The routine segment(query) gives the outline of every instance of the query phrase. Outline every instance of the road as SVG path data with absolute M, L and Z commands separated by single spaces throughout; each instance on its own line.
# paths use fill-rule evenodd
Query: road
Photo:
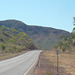
M 39 55 L 41 51 L 37 50 L 33 51 L 30 51 L 26 53 L 16 57 L 9 59 L 1 61 L 0 62 L 0 75 L 25 75 L 26 72 L 31 66 L 35 61 L 36 59 Z

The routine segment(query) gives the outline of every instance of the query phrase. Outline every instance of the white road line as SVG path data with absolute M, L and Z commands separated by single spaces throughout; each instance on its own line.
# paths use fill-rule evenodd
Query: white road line
M 36 60 L 35 61 L 27 71 L 26 71 L 24 75 L 28 75 L 27 74 L 30 70 L 35 64 L 37 61 L 39 57 L 39 55 L 38 55 Z

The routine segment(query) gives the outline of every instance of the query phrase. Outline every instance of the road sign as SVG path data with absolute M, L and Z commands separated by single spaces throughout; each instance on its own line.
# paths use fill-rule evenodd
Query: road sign
M 59 54 L 59 50 L 56 50 L 56 54 Z

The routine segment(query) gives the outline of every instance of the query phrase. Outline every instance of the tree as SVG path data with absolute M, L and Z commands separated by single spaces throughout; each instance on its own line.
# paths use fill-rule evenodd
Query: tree
M 66 50 L 65 46 L 61 46 L 63 47 L 61 48 L 63 52 Z
M 68 50 L 69 50 L 70 53 L 73 47 L 75 47 L 75 26 L 71 33 L 71 36 L 69 37 L 62 35 L 64 36 L 60 36 L 60 40 L 61 39 L 63 40 L 59 42 L 58 45 L 63 51 Z M 75 25 L 75 24 L 74 22 L 74 27 Z M 56 45 L 55 48 L 57 47 Z M 74 19 L 75 19 L 75 18 L 74 17 Z
M 56 49 L 60 46 L 56 45 L 54 46 L 52 47 Z
M 75 38 L 75 32 L 72 31 L 71 36 L 74 40 Z
M 7 44 L 3 44 L 3 42 L 0 46 L 3 52 L 6 48 L 7 46 Z
M 15 29 L 13 28 L 12 27 L 11 31 L 16 34 L 20 32 Z
M 69 45 L 72 44 L 72 40 L 73 42 L 72 37 L 69 37 L 67 40 Z
M 18 35 L 20 36 L 21 40 L 26 40 L 26 39 L 28 36 L 26 33 L 22 32 L 21 31 Z
M 13 39 L 9 39 L 10 44 L 11 43 L 15 43 L 15 40 Z
M 9 28 L 3 25 L 2 24 L 1 29 L 4 31 L 9 29 Z
M 25 33 L 23 32 L 22 32 L 20 32 L 19 35 L 25 38 L 29 36 Z
M 61 48 L 63 45 L 64 44 L 63 41 L 60 41 L 58 44 L 59 47 Z
M 71 34 L 72 38 L 75 39 L 75 27 L 74 27 Z M 75 21 L 75 16 L 74 18 L 74 23 Z M 75 26 L 75 22 L 73 25 Z
M 1 47 L 3 52 L 5 49 L 5 45 L 2 45 Z
M 61 38 L 60 39 L 64 40 L 65 42 L 67 40 L 67 36 L 63 35 L 59 37 Z

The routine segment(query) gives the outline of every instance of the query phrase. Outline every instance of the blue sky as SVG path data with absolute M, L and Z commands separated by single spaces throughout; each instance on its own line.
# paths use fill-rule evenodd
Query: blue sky
M 27 24 L 30 25 L 35 25 L 40 26 L 51 27 L 64 30 L 71 32 L 74 26 L 73 25 L 73 17 L 75 17 L 75 0 L 0 0 L 0 20 L 14 19 L 22 21 Z

